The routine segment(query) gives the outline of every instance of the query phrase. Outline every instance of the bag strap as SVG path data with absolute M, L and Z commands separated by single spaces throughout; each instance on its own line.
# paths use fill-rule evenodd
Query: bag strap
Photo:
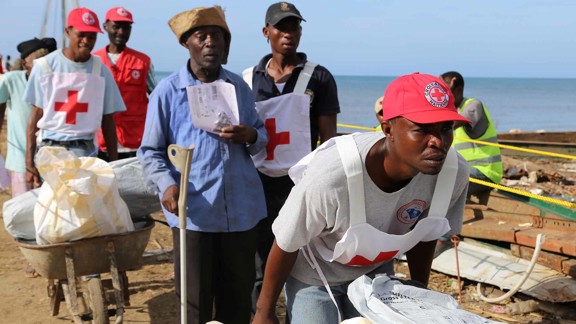
M 347 177 L 350 211 L 350 226 L 366 222 L 366 212 L 364 195 L 363 168 L 362 161 L 355 141 L 351 135 L 336 137 L 336 142 L 339 154 Z M 452 147 L 448 152 L 442 169 L 438 175 L 428 215 L 430 217 L 444 218 L 448 210 L 458 170 L 458 159 L 455 151 Z
M 310 61 L 307 61 L 304 66 L 298 77 L 294 90 L 291 92 L 296 93 L 300 93 L 304 94 L 312 75 L 315 68 L 318 64 Z
M 430 208 L 428 213 L 428 217 L 444 218 L 448 210 L 452 195 L 458 170 L 458 158 L 454 148 L 450 148 L 448 152 L 442 169 L 437 178 L 437 179 Z
M 362 160 L 355 141 L 352 135 L 344 135 L 336 138 L 336 143 L 340 157 L 342 161 L 347 180 L 349 200 L 349 204 L 350 226 L 357 224 L 366 223 L 366 213 L 363 174 L 363 169 Z
M 317 260 L 312 251 L 309 243 L 304 247 L 301 248 L 302 254 L 313 270 L 315 270 L 319 276 L 326 290 L 329 295 L 338 312 L 338 324 L 342 321 L 340 310 L 337 302 L 325 276 L 318 263 Z
M 252 90 L 253 75 L 255 67 L 250 67 L 243 70 L 242 75 L 244 80 L 249 86 Z

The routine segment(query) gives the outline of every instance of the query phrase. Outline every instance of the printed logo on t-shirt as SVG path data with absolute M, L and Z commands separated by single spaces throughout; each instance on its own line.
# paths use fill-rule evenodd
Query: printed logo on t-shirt
M 427 204 L 426 202 L 421 200 L 416 199 L 399 208 L 397 212 L 397 217 L 399 221 L 405 224 L 411 224 L 415 222 L 421 215 L 426 208 Z

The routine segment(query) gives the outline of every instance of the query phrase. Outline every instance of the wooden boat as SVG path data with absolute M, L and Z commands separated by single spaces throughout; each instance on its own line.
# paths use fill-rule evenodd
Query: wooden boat
M 548 200 L 503 190 L 493 190 L 490 194 L 471 202 L 465 207 L 464 221 L 462 236 L 489 242 L 508 249 L 512 255 L 526 259 L 530 259 L 533 253 L 537 235 L 542 232 L 546 238 L 538 259 L 538 263 L 576 278 L 576 241 L 573 237 L 576 229 L 576 209 L 573 203 L 561 205 L 553 200 Z M 539 158 L 548 160 L 564 159 L 568 163 L 572 163 L 576 153 L 576 132 L 512 132 L 498 134 L 499 144 L 504 145 L 502 152 L 503 157 L 524 158 Z M 524 151 L 515 150 L 511 148 L 520 148 Z
M 510 146 L 532 150 L 544 151 L 559 154 L 576 156 L 576 132 L 518 132 L 498 133 L 498 141 L 500 145 Z M 542 156 L 537 153 L 513 150 L 506 148 L 502 148 L 502 155 L 521 157 L 537 157 Z

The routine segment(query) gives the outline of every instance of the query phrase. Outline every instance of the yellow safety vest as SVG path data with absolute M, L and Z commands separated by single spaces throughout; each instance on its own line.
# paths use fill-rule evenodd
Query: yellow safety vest
M 503 169 L 500 148 L 496 146 L 491 146 L 473 143 L 456 139 L 457 138 L 470 139 L 463 126 L 455 129 L 455 138 L 452 145 L 468 162 L 470 166 L 475 168 L 495 183 L 499 183 L 503 176 Z M 497 134 L 496 129 L 490 115 L 482 103 L 483 110 L 490 124 L 484 134 L 475 140 L 494 143 L 497 143 Z M 471 98 L 466 100 L 459 110 L 459 113 L 463 111 L 466 105 L 475 99 Z

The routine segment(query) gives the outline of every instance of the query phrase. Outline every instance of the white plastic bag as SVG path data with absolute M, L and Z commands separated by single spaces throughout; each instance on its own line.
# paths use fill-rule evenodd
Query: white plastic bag
M 400 281 L 391 279 L 385 275 L 381 275 L 373 280 L 366 276 L 359 277 L 348 286 L 348 297 L 361 315 L 375 323 L 402 323 L 453 324 L 457 323 L 476 324 L 487 324 L 498 323 L 462 309 L 454 298 L 446 294 L 430 290 L 402 284 Z
M 6 201 L 3 205 L 2 212 L 2 218 L 3 218 L 6 230 L 15 238 L 27 240 L 35 240 L 36 234 L 33 217 L 34 207 L 40 192 L 40 188 L 28 191 L 11 199 Z
M 60 147 L 43 147 L 36 155 L 36 165 L 44 181 L 34 211 L 34 223 L 36 230 L 36 237 L 38 244 L 49 244 L 130 231 L 134 230 L 127 205 L 120 197 L 114 173 L 108 163 L 100 159 L 92 157 L 85 157 L 77 158 L 72 152 Z

